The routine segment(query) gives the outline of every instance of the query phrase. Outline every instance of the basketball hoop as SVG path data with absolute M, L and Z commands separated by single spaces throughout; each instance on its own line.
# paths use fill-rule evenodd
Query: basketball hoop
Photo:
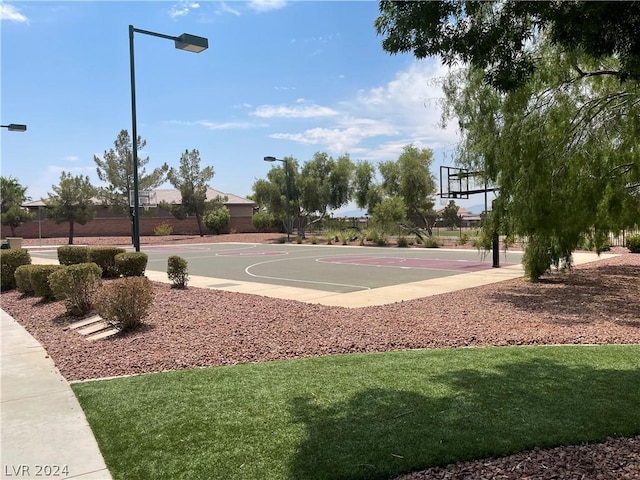
M 157 196 L 155 191 L 151 190 L 145 190 L 141 191 L 138 191 L 138 206 L 143 208 L 146 213 L 149 209 L 157 207 Z M 134 208 L 134 192 L 130 190 L 130 207 Z

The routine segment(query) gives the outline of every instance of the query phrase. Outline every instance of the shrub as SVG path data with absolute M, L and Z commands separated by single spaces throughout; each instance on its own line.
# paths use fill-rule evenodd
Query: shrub
M 333 232 L 330 232 L 325 235 L 325 240 L 327 244 L 328 245 L 332 245 L 334 240 L 335 235 L 334 234 Z
M 30 278 L 32 267 L 37 266 L 29 264 L 30 265 L 21 265 L 16 269 L 14 274 L 16 285 L 18 291 L 24 294 L 33 294 L 33 289 Z
M 227 226 L 230 220 L 230 213 L 229 209 L 225 206 L 221 206 L 212 210 L 205 214 L 204 221 L 207 228 L 215 232 L 216 234 L 220 234 L 223 228 Z
M 342 245 L 346 245 L 351 241 L 353 236 L 352 232 L 351 232 L 347 230 L 343 230 L 338 233 L 339 240 L 341 241 Z
M 85 263 L 89 262 L 89 248 L 84 246 L 76 246 L 68 245 L 58 247 L 57 252 L 58 260 L 61 265 L 71 265 L 76 264 Z
M 310 238 L 310 243 L 314 245 L 318 244 L 317 243 L 317 238 L 314 236 Z
M 68 267 L 67 266 L 57 265 L 34 265 L 30 273 L 30 280 L 33 291 L 36 296 L 41 297 L 45 300 L 54 300 L 55 297 L 49 283 L 49 276 L 54 272 Z
M 116 266 L 115 259 L 116 255 L 122 253 L 127 253 L 125 249 L 117 247 L 91 247 L 89 250 L 89 261 L 97 264 L 102 270 L 102 278 L 113 278 L 119 275 L 118 267 Z
M 377 246 L 382 247 L 387 245 L 388 243 L 388 238 L 387 234 L 382 231 L 377 230 L 373 232 L 374 236 L 373 242 L 374 241 L 376 245 Z
M 424 244 L 425 248 L 439 248 L 439 243 L 437 239 L 433 237 L 429 237 L 424 240 Z
M 0 290 L 6 290 L 11 289 L 16 287 L 16 283 L 14 275 L 16 270 L 19 266 L 31 264 L 31 257 L 26 249 L 4 249 L 0 251 Z
M 169 279 L 172 283 L 172 288 L 186 288 L 188 277 L 187 266 L 188 262 L 184 258 L 177 256 L 169 256 L 168 259 L 168 265 L 167 274 Z
M 131 330 L 139 326 L 152 303 L 153 299 L 151 282 L 146 277 L 126 277 L 113 280 L 103 285 L 96 293 L 93 298 L 95 308 L 99 315 L 110 325 L 121 331 Z
M 115 256 L 115 263 L 118 270 L 119 274 L 125 277 L 136 276 L 144 276 L 144 275 L 148 260 L 147 254 L 140 252 L 126 252 L 124 253 L 120 253 Z
M 173 229 L 172 225 L 167 222 L 163 222 L 155 226 L 154 230 L 154 234 L 157 236 L 167 236 L 172 234 L 173 230 Z
M 82 315 L 89 312 L 92 307 L 92 297 L 95 292 L 100 286 L 102 282 L 101 278 L 102 272 L 99 266 L 94 263 L 80 263 L 66 266 L 59 270 L 55 271 L 49 275 L 49 285 L 55 298 L 64 302 L 68 312 L 73 315 Z
M 397 246 L 403 248 L 409 247 L 408 246 L 409 244 L 407 238 L 403 236 L 399 236 L 397 242 Z
M 469 241 L 469 236 L 467 233 L 463 233 L 460 237 L 459 244 L 462 245 L 466 245 Z
M 275 241 L 279 244 L 285 244 L 287 241 L 287 237 L 285 236 L 281 236 Z
M 625 243 L 626 247 L 630 250 L 631 253 L 640 253 L 640 234 L 636 235 L 630 235 L 626 237 Z
M 298 244 L 302 244 L 303 242 L 303 240 L 301 236 L 299 234 L 296 238 L 296 243 Z
M 275 221 L 273 214 L 263 211 L 259 211 L 253 215 L 252 220 L 252 225 L 259 231 L 264 232 L 268 229 L 274 225 Z
M 423 239 L 420 237 L 416 235 L 414 239 L 416 245 L 418 245 L 423 244 Z

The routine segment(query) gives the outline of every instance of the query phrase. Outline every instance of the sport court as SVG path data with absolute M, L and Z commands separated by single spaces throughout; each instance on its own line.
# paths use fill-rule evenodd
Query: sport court
M 492 268 L 492 258 L 490 253 L 484 255 L 475 250 L 344 246 L 332 245 L 261 244 L 218 243 L 213 244 L 142 246 L 141 250 L 149 256 L 146 274 L 150 279 L 167 282 L 167 260 L 169 256 L 177 255 L 187 260 L 190 286 L 261 295 L 336 306 L 355 307 L 385 304 L 433 295 L 522 276 L 521 261 L 523 252 L 509 251 L 500 253 L 501 268 Z M 53 260 L 57 258 L 56 250 L 32 252 L 34 256 Z

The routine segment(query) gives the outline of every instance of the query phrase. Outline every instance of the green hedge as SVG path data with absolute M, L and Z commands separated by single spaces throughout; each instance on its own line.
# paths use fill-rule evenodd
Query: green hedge
M 631 253 L 640 253 L 640 234 L 638 235 L 631 235 L 627 236 L 625 243 L 627 248 L 629 249 Z
M 64 302 L 68 312 L 73 315 L 82 315 L 91 311 L 92 305 L 92 296 L 100 286 L 102 282 L 101 277 L 102 272 L 99 266 L 94 263 L 82 263 L 78 264 L 68 265 L 48 275 L 49 285 L 56 299 Z
M 89 262 L 89 248 L 85 246 L 76 246 L 69 245 L 65 246 L 60 246 L 57 250 L 58 260 L 61 265 L 71 265 L 76 264 L 85 263 Z
M 119 274 L 125 277 L 140 276 L 144 276 L 148 260 L 147 254 L 140 252 L 126 252 L 124 253 L 120 253 L 115 256 L 115 261 Z
M 116 255 L 123 253 L 127 253 L 125 249 L 117 247 L 89 247 L 89 261 L 98 265 L 102 270 L 102 278 L 112 278 L 120 276 L 115 260 Z
M 16 270 L 19 266 L 31 264 L 31 257 L 26 249 L 2 249 L 0 252 L 0 290 L 8 290 L 16 287 L 16 283 L 14 275 Z
M 45 300 L 52 300 L 56 298 L 49 284 L 49 276 L 54 272 L 68 267 L 59 265 L 34 265 L 31 270 L 30 279 L 31 285 L 36 296 L 41 297 Z
M 21 265 L 16 269 L 14 274 L 16 285 L 18 291 L 24 294 L 32 294 L 34 293 L 30 277 L 33 267 L 37 267 L 37 265 L 28 264 L 30 265 Z

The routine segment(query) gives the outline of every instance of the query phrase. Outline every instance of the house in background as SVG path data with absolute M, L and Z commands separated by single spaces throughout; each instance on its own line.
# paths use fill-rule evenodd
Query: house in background
M 131 235 L 132 227 L 131 217 L 111 210 L 96 199 L 97 210 L 94 219 L 84 225 L 74 224 L 74 236 L 126 236 Z M 16 228 L 16 235 L 25 238 L 35 238 L 64 237 L 68 235 L 69 228 L 67 223 L 57 224 L 46 217 L 46 206 L 43 200 L 26 202 L 23 206 L 34 213 L 34 220 L 26 223 Z M 208 188 L 207 193 L 207 199 L 211 200 L 219 197 L 227 197 L 225 205 L 230 211 L 230 223 L 221 233 L 228 233 L 232 231 L 240 233 L 252 233 L 256 231 L 252 223 L 255 203 L 245 198 L 232 194 Z M 152 207 L 147 210 L 140 208 L 140 235 L 145 236 L 155 235 L 155 229 L 159 224 L 168 223 L 173 227 L 173 234 L 195 235 L 199 234 L 197 222 L 195 216 L 191 216 L 183 220 L 179 220 L 172 216 L 169 211 L 156 207 Z M 154 189 L 156 203 L 163 202 L 181 204 L 181 195 L 178 189 Z

